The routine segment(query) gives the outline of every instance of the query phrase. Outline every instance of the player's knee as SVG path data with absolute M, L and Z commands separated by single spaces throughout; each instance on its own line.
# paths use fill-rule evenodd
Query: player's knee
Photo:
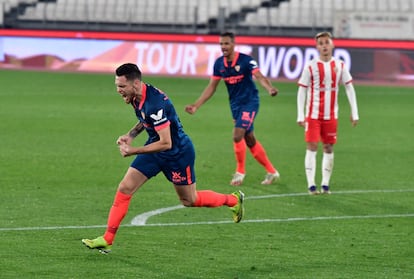
M 251 148 L 256 145 L 256 141 L 257 142 L 255 138 L 245 138 L 246 144 L 249 148 Z
M 233 140 L 236 144 L 237 143 L 244 139 L 243 135 L 233 135 Z
M 317 151 L 318 147 L 318 143 L 316 142 L 308 142 L 307 145 L 307 149 L 311 151 Z
M 121 181 L 118 187 L 118 191 L 123 192 L 121 193 L 127 194 L 129 195 L 134 193 L 135 192 L 135 188 L 130 186 L 126 183 L 123 181 Z
M 332 153 L 333 151 L 333 145 L 331 144 L 324 144 L 323 149 L 325 153 Z

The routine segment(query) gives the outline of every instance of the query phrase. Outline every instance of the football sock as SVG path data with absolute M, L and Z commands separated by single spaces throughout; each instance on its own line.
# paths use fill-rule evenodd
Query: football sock
M 120 225 L 120 224 L 127 212 L 132 195 L 128 195 L 121 192 L 117 190 L 114 200 L 113 204 L 110 210 L 108 218 L 107 229 L 103 237 L 110 246 L 115 238 L 115 235 Z
M 250 151 L 255 159 L 262 165 L 264 166 L 268 173 L 274 173 L 277 171 L 276 170 L 268 158 L 266 152 L 260 142 L 256 140 L 256 144 L 252 147 L 251 146 Z
M 245 169 L 246 151 L 247 147 L 244 139 L 240 140 L 242 141 L 237 142 L 233 142 L 233 144 L 236 160 L 237 165 L 236 170 L 236 172 L 238 172 L 242 174 L 245 174 Z
M 324 185 L 329 186 L 329 183 L 333 168 L 334 162 L 334 153 L 323 153 L 322 164 L 322 185 Z
M 209 190 L 204 190 L 202 191 L 197 191 L 197 198 L 193 205 L 195 207 L 217 207 L 225 205 L 232 207 L 236 205 L 238 201 L 236 197 L 230 194 L 223 194 L 219 193 Z
M 305 161 L 305 169 L 308 186 L 309 187 L 315 185 L 316 187 L 315 180 L 315 176 L 316 160 L 316 156 L 317 152 L 316 151 L 306 150 Z

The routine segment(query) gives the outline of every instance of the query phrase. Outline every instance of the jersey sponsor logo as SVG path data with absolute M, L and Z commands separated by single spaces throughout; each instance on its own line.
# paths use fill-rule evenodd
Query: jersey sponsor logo
M 181 182 L 186 180 L 186 177 L 182 177 L 180 172 L 173 172 L 171 173 L 172 177 L 172 182 L 176 184 L 182 183 Z
M 242 112 L 242 116 L 241 119 L 245 121 L 251 121 L 251 119 L 250 112 Z
M 232 76 L 224 78 L 224 81 L 229 84 L 235 84 L 241 82 L 243 79 L 243 75 L 239 75 L 237 76 Z
M 151 114 L 150 116 L 154 121 L 155 119 L 154 124 L 154 125 L 158 125 L 157 124 L 162 122 L 166 120 L 165 116 L 163 119 L 163 109 L 159 109 L 161 110 L 158 110 L 157 114 Z

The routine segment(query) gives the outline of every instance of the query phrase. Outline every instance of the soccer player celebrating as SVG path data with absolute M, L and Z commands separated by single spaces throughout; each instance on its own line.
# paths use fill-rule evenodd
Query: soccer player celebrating
M 337 138 L 338 99 L 339 85 L 341 81 L 345 86 L 346 93 L 351 109 L 351 120 L 352 126 L 356 126 L 359 119 L 355 91 L 352 82 L 352 78 L 343 61 L 334 58 L 332 55 L 334 46 L 330 32 L 322 32 L 315 35 L 316 43 L 316 47 L 319 53 L 319 57 L 313 59 L 307 63 L 298 82 L 299 86 L 297 96 L 297 123 L 301 126 L 305 128 L 305 139 L 307 147 L 305 158 L 305 170 L 308 186 L 309 194 L 314 195 L 320 193 L 316 186 L 315 181 L 316 157 L 318 147 L 318 143 L 321 139 L 323 145 L 322 174 L 321 193 L 330 194 L 330 189 L 329 184 L 333 168 L 334 160 L 334 155 L 333 148 Z M 305 102 L 306 104 L 306 111 L 304 114 Z
M 117 141 L 121 155 L 125 157 L 137 154 L 119 185 L 108 217 L 107 228 L 104 235 L 93 239 L 83 239 L 82 243 L 92 249 L 97 249 L 104 254 L 110 252 L 117 231 L 123 219 L 127 212 L 132 195 L 149 179 L 162 172 L 165 176 L 174 186 L 182 205 L 189 207 L 211 207 L 228 206 L 232 211 L 234 222 L 239 223 L 243 216 L 243 203 L 244 195 L 241 191 L 237 191 L 232 194 L 223 194 L 207 190 L 203 191 L 196 191 L 196 179 L 194 170 L 195 152 L 191 139 L 184 131 L 182 125 L 171 101 L 165 93 L 149 84 L 142 82 L 140 69 L 134 64 L 127 63 L 120 66 L 116 69 L 115 83 L 118 94 L 122 97 L 126 104 L 131 104 L 139 121 L 128 133 L 119 137 Z M 134 138 L 144 130 L 146 130 L 149 137 L 144 146 L 135 147 L 131 145 Z
M 209 83 L 195 103 L 184 107 L 188 113 L 193 114 L 208 100 L 213 96 L 221 79 L 223 79 L 227 87 L 232 115 L 234 121 L 233 138 L 233 144 L 235 156 L 237 164 L 235 173 L 230 183 L 232 185 L 237 186 L 241 185 L 246 174 L 245 163 L 246 151 L 248 147 L 254 158 L 266 169 L 267 173 L 261 184 L 270 184 L 280 177 L 279 173 L 268 158 L 265 150 L 261 144 L 256 138 L 254 132 L 254 121 L 259 109 L 259 94 L 253 79 L 253 75 L 268 92 L 270 96 L 276 96 L 278 91 L 265 76 L 261 73 L 257 63 L 251 56 L 235 51 L 235 35 L 229 31 L 220 35 L 220 45 L 223 55 L 215 61 L 213 73 Z

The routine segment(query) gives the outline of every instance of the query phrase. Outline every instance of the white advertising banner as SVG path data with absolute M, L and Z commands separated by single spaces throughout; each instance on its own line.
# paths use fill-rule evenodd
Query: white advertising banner
M 191 77 L 211 77 L 214 61 L 222 54 L 217 39 L 217 35 L 184 35 L 97 32 L 42 30 L 20 30 L 0 29 L 0 69 L 25 69 L 59 71 L 105 72 L 112 73 L 120 63 L 134 62 L 139 65 L 143 72 L 152 75 Z M 414 84 L 414 40 L 387 40 L 335 39 L 335 49 L 333 55 L 345 62 L 355 80 Z M 285 79 L 297 81 L 306 62 L 318 55 L 313 38 L 275 37 L 242 37 L 238 38 L 238 46 L 236 50 L 253 56 L 259 64 L 261 72 L 266 76 L 273 79 Z
M 348 13 L 339 12 L 335 14 L 334 25 L 334 35 L 338 38 L 349 38 L 372 39 L 389 39 L 414 40 L 414 14 L 406 13 L 380 12 L 357 12 L 346 12 Z

